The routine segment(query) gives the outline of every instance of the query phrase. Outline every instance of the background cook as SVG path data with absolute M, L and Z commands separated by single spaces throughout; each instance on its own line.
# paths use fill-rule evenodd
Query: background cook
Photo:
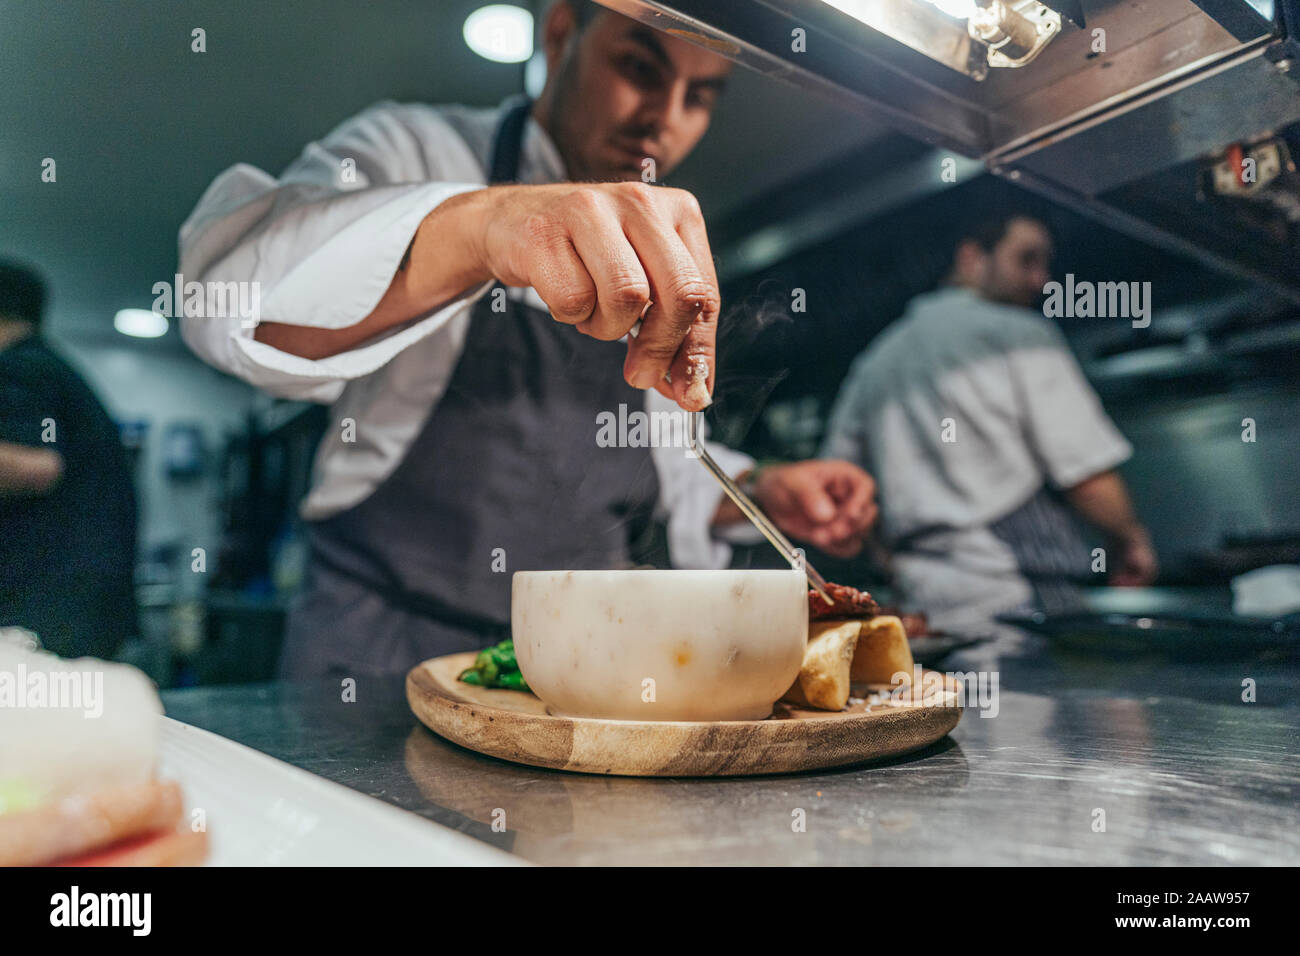
M 882 519 L 880 531 L 903 602 L 926 613 L 934 627 L 961 632 L 989 630 L 997 613 L 1038 608 L 1058 612 L 1080 608 L 1079 583 L 1092 580 L 1092 553 L 1074 519 L 1083 518 L 1106 537 L 1112 585 L 1147 585 L 1156 575 L 1156 558 L 1146 530 L 1138 519 L 1118 468 L 1133 451 L 1102 408 L 1058 328 L 1036 308 L 1050 275 L 1052 240 L 1046 225 L 1026 214 L 989 215 L 961 233 L 946 283 L 922 295 L 857 358 L 834 406 L 822 453 L 858 461 L 880 479 Z

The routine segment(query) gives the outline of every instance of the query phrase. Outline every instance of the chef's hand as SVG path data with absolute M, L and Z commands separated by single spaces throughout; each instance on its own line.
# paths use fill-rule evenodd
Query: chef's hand
M 265 321 L 258 323 L 254 338 L 286 353 L 317 360 L 342 353 L 417 319 L 492 278 L 512 286 L 533 286 L 556 318 L 598 339 L 618 341 L 641 319 L 640 335 L 629 339 L 623 374 L 631 386 L 656 389 L 689 412 L 709 406 L 715 377 L 715 337 L 720 301 L 711 253 L 698 203 L 689 192 L 634 182 L 601 184 L 506 185 L 468 191 L 445 200 L 422 220 L 404 258 L 373 311 L 359 321 L 339 329 L 323 329 Z
M 715 336 L 720 301 L 711 253 L 698 201 L 689 192 L 637 182 L 614 183 L 499 186 L 464 194 L 462 201 L 480 207 L 482 225 L 475 244 L 476 255 L 491 276 L 510 286 L 533 286 L 556 319 L 600 340 L 614 341 L 626 335 L 639 319 L 643 322 L 638 335 L 629 339 L 624 375 L 634 388 L 655 388 L 688 411 L 698 411 L 710 404 L 715 372 Z
M 875 484 L 870 475 L 849 461 L 814 459 L 796 463 L 768 466 L 759 470 L 754 490 L 757 502 L 768 516 L 787 534 L 812 544 L 834 557 L 849 558 L 861 551 L 864 538 L 878 516 L 874 500 Z
M 1147 532 L 1143 529 L 1112 545 L 1111 554 L 1118 554 L 1118 562 L 1107 579 L 1110 586 L 1125 587 L 1139 587 L 1151 584 L 1156 578 L 1158 571 L 1158 564 L 1155 552 Z

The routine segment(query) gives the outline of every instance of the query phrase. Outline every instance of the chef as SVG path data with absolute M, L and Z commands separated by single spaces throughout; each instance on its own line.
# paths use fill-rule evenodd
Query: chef
M 598 441 L 598 421 L 633 413 L 690 413 L 708 406 L 717 371 L 714 348 L 720 303 L 705 226 L 693 195 L 645 183 L 671 173 L 705 134 L 730 66 L 716 55 L 582 0 L 560 0 L 547 10 L 542 32 L 549 78 L 537 101 L 514 99 L 498 110 L 380 103 L 310 145 L 278 180 L 242 163 L 218 176 L 180 231 L 182 281 L 241 289 L 261 305 L 255 322 L 238 315 L 186 315 L 183 338 L 203 359 L 276 395 L 332 404 L 331 422 L 317 453 L 312 487 L 302 507 L 312 551 L 307 580 L 290 613 L 281 668 L 286 676 L 399 672 L 430 656 L 480 647 L 508 636 L 510 577 L 515 570 L 629 566 L 629 543 L 656 515 L 666 518 L 671 562 L 682 568 L 726 567 L 732 536 L 753 540 L 741 514 L 679 442 Z M 821 460 L 755 468 L 748 457 L 710 443 L 710 451 L 789 534 L 834 554 L 855 554 L 875 515 L 872 479 L 855 464 Z
M 1133 451 L 1102 408 L 1057 327 L 1036 309 L 1049 275 L 1053 241 L 1046 225 L 1029 215 L 1011 213 L 986 217 L 959 239 L 947 280 L 939 289 L 919 296 L 854 362 L 833 410 L 822 452 L 863 463 L 881 483 L 881 540 L 892 552 L 892 570 L 906 604 L 929 615 L 931 624 L 952 631 L 998 631 L 993 619 L 1002 611 L 1079 610 L 1078 582 L 1099 579 L 1104 568 L 1112 585 L 1141 585 L 1154 579 L 1157 564 L 1149 535 L 1136 516 L 1125 484 L 1116 469 Z M 1076 517 L 1093 525 L 1108 542 L 1100 563 L 1079 532 Z

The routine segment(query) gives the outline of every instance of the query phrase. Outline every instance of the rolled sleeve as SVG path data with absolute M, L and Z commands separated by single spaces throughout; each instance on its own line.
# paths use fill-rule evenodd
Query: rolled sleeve
M 249 283 L 256 315 L 184 315 L 181 320 L 182 338 L 204 360 L 277 395 L 317 401 L 333 401 L 348 380 L 370 374 L 413 343 L 433 333 L 487 291 L 487 282 L 379 339 L 323 360 L 307 360 L 254 340 L 255 325 L 260 321 L 327 329 L 342 329 L 363 320 L 382 299 L 422 220 L 447 198 L 482 186 L 471 179 L 477 170 L 457 134 L 430 114 L 421 114 L 418 134 L 403 108 L 383 103 L 349 121 L 320 143 L 312 143 L 278 181 L 247 164 L 235 166 L 216 179 L 180 230 L 180 272 L 184 283 Z M 445 167 L 431 166 L 426 145 L 431 138 L 435 154 L 445 144 Z M 452 172 L 469 181 L 450 181 Z
M 1132 455 L 1132 447 L 1104 411 L 1101 403 L 1060 334 L 1053 328 L 1043 327 L 1034 342 L 1021 345 L 1007 354 L 1010 370 L 1021 394 L 1024 413 L 1023 425 L 1028 443 L 1044 472 L 1057 488 L 1070 488 L 1093 476 L 1117 467 Z

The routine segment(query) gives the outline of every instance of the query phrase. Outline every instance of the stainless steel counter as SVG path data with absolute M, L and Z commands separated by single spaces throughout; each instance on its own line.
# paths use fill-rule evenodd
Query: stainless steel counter
M 463 750 L 430 733 L 409 714 L 400 679 L 359 679 L 356 703 L 345 703 L 335 683 L 286 683 L 164 692 L 168 715 L 203 727 L 536 862 L 551 864 L 1242 864 L 1300 864 L 1300 715 L 1295 664 L 1194 667 L 1168 663 L 1087 664 L 1041 650 L 1024 658 L 1001 661 L 998 713 L 990 718 L 969 709 L 951 736 L 923 753 L 877 765 L 798 776 L 730 779 L 640 779 L 585 776 L 512 765 Z M 1256 675 L 1260 703 L 1241 703 L 1241 679 Z M 504 832 L 491 827 L 504 811 Z

